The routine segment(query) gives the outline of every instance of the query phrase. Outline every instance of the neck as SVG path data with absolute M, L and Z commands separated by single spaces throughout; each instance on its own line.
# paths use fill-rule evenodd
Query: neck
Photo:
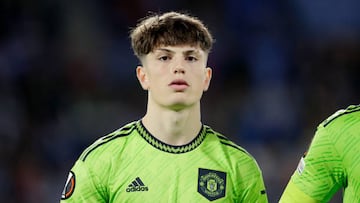
M 158 139 L 167 144 L 180 146 L 188 143 L 196 137 L 199 132 L 201 128 L 200 104 L 198 103 L 191 107 L 180 110 L 175 111 L 167 108 L 163 108 L 154 106 L 150 107 L 148 106 L 147 112 L 143 118 L 142 121 L 144 125 L 151 134 Z

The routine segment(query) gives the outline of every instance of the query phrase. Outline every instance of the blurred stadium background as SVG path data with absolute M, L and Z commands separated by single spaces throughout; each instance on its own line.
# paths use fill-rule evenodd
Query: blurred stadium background
M 186 11 L 200 17 L 209 27 L 217 40 L 208 65 L 214 68 L 214 75 L 210 90 L 203 97 L 202 109 L 204 122 L 229 137 L 248 150 L 257 160 L 263 172 L 270 202 L 277 202 L 300 157 L 308 145 L 318 124 L 337 109 L 359 103 L 360 37 L 360 0 L 295 0 L 291 1 L 279 0 L 268 1 L 262 0 L 171 0 L 133 0 L 129 1 L 113 0 L 75 0 L 69 1 L 55 0 L 49 1 L 1 0 L 0 5 L 0 191 L 1 202 L 14 203 L 39 203 L 58 202 L 68 171 L 83 149 L 96 139 L 133 120 L 139 119 L 145 111 L 146 95 L 135 78 L 135 68 L 138 63 L 131 50 L 128 36 L 129 28 L 150 11 L 166 11 L 171 10 Z M 338 195 L 332 202 L 340 202 Z

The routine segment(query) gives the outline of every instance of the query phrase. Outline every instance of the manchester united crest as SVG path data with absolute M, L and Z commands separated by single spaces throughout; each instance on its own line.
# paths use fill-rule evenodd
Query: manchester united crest
M 226 185 L 226 173 L 224 172 L 214 170 L 199 168 L 198 177 L 198 192 L 206 198 L 211 201 L 224 197 L 225 197 Z

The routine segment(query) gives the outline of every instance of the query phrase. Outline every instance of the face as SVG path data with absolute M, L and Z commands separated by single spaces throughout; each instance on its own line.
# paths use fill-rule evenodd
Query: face
M 188 46 L 160 46 L 145 56 L 142 60 L 143 66 L 137 67 L 137 77 L 144 90 L 148 90 L 150 104 L 154 103 L 163 107 L 178 110 L 197 104 L 200 100 L 203 92 L 208 89 L 212 73 L 211 68 L 206 67 L 208 54 L 198 47 Z

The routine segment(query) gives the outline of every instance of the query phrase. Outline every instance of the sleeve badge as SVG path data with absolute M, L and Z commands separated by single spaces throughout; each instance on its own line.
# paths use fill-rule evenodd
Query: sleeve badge
M 73 194 L 75 187 L 75 174 L 71 171 L 70 171 L 64 188 L 62 192 L 61 199 L 64 200 L 69 198 Z

